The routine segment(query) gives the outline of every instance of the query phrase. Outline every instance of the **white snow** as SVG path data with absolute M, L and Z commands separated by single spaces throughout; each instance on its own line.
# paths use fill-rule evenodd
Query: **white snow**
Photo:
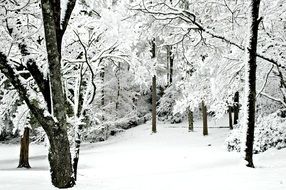
M 188 190 L 193 189 L 208 190 L 212 189 L 227 190 L 253 189 L 266 190 L 282 190 L 286 189 L 286 149 L 282 150 L 270 150 L 258 155 L 254 156 L 255 169 L 247 168 L 241 164 L 242 159 L 239 153 L 231 152 L 227 152 L 224 146 L 224 141 L 229 131 L 227 128 L 214 128 L 222 125 L 226 126 L 228 122 L 224 121 L 224 123 L 218 122 L 210 122 L 209 136 L 203 136 L 200 122 L 195 122 L 195 132 L 191 133 L 187 132 L 187 123 L 179 124 L 165 124 L 159 123 L 157 134 L 151 134 L 151 123 L 142 125 L 115 136 L 104 142 L 92 144 L 83 144 L 80 155 L 78 180 L 77 185 L 72 189 L 79 190 Z M 30 164 L 33 169 L 16 169 L 18 161 L 19 145 L 0 145 L 0 179 L 1 189 L 6 190 L 22 189 L 39 190 L 48 190 L 55 189 L 50 182 L 49 168 L 47 158 L 47 148 L 42 145 L 31 144 L 30 149 Z
M 61 24 L 60 26 L 62 30 L 63 21 L 64 23 L 64 18 L 66 14 L 68 4 L 68 0 L 61 0 L 60 4 L 61 8 L 61 18 L 60 16 Z

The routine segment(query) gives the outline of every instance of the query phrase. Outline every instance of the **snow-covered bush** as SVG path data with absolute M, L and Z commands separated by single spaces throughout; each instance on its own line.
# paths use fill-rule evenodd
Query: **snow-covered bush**
M 162 121 L 168 121 L 172 123 L 181 123 L 184 118 L 185 114 L 183 113 L 175 113 L 173 112 L 176 101 L 180 94 L 180 91 L 173 86 L 170 86 L 170 87 L 166 89 L 163 95 L 160 99 L 159 101 L 158 112 L 158 119 Z
M 258 117 L 255 130 L 255 134 L 253 151 L 254 153 L 258 153 L 263 152 L 271 148 L 275 148 L 279 149 L 284 148 L 286 147 L 286 118 L 285 116 L 286 110 L 281 110 L 267 116 L 262 116 Z M 243 138 L 243 130 L 242 126 L 238 125 L 237 126 L 231 133 L 226 140 L 226 143 L 228 151 L 240 151 L 241 149 L 241 138 Z

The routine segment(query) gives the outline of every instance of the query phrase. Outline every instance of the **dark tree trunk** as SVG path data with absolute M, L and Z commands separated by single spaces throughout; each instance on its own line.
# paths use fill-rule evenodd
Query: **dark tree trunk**
M 168 45 L 166 46 L 167 52 L 167 82 L 168 86 L 172 84 L 173 80 L 173 70 L 174 58 L 172 50 L 172 46 Z
M 189 132 L 193 132 L 194 131 L 193 126 L 193 113 L 189 108 L 188 110 L 188 130 Z
M 50 144 L 49 159 L 51 170 L 52 184 L 59 188 L 66 188 L 74 186 L 73 172 L 71 160 L 70 147 L 67 132 L 67 125 L 65 103 L 65 98 L 62 86 L 61 63 L 61 48 L 62 38 L 68 24 L 69 19 L 76 2 L 75 0 L 69 0 L 67 4 L 67 8 L 64 14 L 65 16 L 62 22 L 62 27 L 60 19 L 61 15 L 60 10 L 60 1 L 48 0 L 41 0 L 43 21 L 46 43 L 47 55 L 49 64 L 51 92 L 52 96 L 52 115 L 57 118 L 57 122 L 47 122 L 48 128 L 44 127 L 45 123 L 41 123 L 45 130 L 49 139 Z M 42 117 L 38 117 L 37 120 L 42 119 Z
M 207 107 L 205 105 L 204 101 L 202 101 L 202 107 L 203 121 L 203 134 L 204 136 L 208 135 L 208 130 L 207 115 Z
M 233 105 L 234 113 L 234 125 L 238 124 L 239 114 L 239 106 L 240 108 L 239 103 L 239 92 L 236 92 L 234 98 L 234 107 Z
M 118 68 L 115 73 L 115 74 L 117 81 L 117 91 L 116 102 L 115 107 L 117 111 L 119 109 L 119 105 L 120 91 L 121 87 L 120 86 L 120 69 L 121 65 L 122 64 L 118 63 Z
M 156 111 L 157 96 L 156 87 L 156 74 L 154 74 L 152 78 L 152 132 L 155 133 L 157 132 L 156 125 L 157 112 Z M 156 56 L 156 49 L 155 40 L 154 38 L 151 42 L 151 57 L 153 60 Z M 155 65 L 154 66 L 155 68 Z
M 170 81 L 169 82 L 171 86 L 173 82 L 173 70 L 174 58 L 172 50 L 172 47 L 170 47 L 170 53 L 169 51 L 170 55 Z
M 254 167 L 253 160 L 253 145 L 254 139 L 255 117 L 255 112 L 256 90 L 256 58 L 257 46 L 258 30 L 258 26 L 260 21 L 258 20 L 259 14 L 259 10 L 260 0 L 251 0 L 250 7 L 250 17 L 249 21 L 250 21 L 249 43 L 247 48 L 248 58 L 245 69 L 246 69 L 246 88 L 245 88 L 247 100 L 245 103 L 247 107 L 246 114 L 247 122 L 246 145 L 245 154 L 245 158 L 248 167 Z
M 157 96 L 156 89 L 156 78 L 155 74 L 152 78 L 152 132 L 155 133 L 157 132 L 156 125 L 156 100 L 157 102 L 156 97 Z
M 105 73 L 105 69 L 104 66 L 100 72 L 100 76 L 102 84 L 101 91 L 101 106 L 104 106 L 105 102 L 105 101 L 104 97 L 105 99 L 104 92 L 104 81 Z
M 120 90 L 120 80 L 118 76 L 117 81 L 117 91 L 116 102 L 116 106 L 115 107 L 117 111 L 119 107 Z
M 232 110 L 231 106 L 228 106 L 229 122 L 229 127 L 231 131 L 233 129 L 233 125 L 232 114 Z
M 50 165 L 50 170 L 51 174 L 52 182 L 56 187 L 61 188 L 67 188 L 72 187 L 75 183 L 74 184 L 74 179 L 72 175 L 73 174 L 71 162 L 70 146 L 65 126 L 53 126 L 52 130 L 52 134 L 48 134 L 49 141 L 50 145 L 48 157 Z
M 24 130 L 23 136 L 21 138 L 20 155 L 19 163 L 18 168 L 31 168 L 29 162 L 29 130 L 30 130 L 27 126 Z

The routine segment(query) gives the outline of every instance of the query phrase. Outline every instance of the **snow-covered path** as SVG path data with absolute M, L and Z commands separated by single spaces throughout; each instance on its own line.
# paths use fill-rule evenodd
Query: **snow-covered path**
M 254 189 L 265 190 L 286 189 L 286 150 L 271 150 L 263 154 L 255 155 L 255 160 L 256 169 L 245 168 L 241 161 L 240 153 L 230 153 L 226 151 L 223 143 L 229 131 L 228 129 L 218 128 L 209 128 L 209 136 L 202 136 L 201 128 L 197 128 L 195 132 L 187 133 L 186 124 L 173 125 L 169 124 L 159 124 L 157 134 L 150 134 L 150 124 L 145 124 L 129 130 L 104 142 L 93 144 L 84 144 L 81 149 L 78 183 L 74 189 L 83 190 L 167 190 L 214 189 L 227 190 Z M 18 151 L 19 147 L 14 145 L 0 145 L 0 189 L 7 190 L 32 189 L 48 190 L 55 189 L 51 186 L 45 147 L 38 145 L 31 145 L 31 158 L 30 163 L 33 168 L 29 170 L 21 169 L 16 169 L 18 158 Z

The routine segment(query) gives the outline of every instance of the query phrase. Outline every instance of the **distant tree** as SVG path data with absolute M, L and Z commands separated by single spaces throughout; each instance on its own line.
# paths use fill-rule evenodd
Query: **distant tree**
M 235 92 L 234 100 L 234 104 L 233 108 L 234 112 L 234 125 L 238 124 L 239 114 L 240 107 L 239 102 L 239 92 L 237 92 L 239 91 Z
M 233 125 L 232 112 L 232 107 L 230 106 L 228 106 L 228 110 L 229 120 L 229 127 L 231 131 L 233 129 Z
M 187 110 L 188 116 L 188 130 L 189 132 L 193 132 L 194 131 L 194 127 L 193 124 L 194 126 L 193 121 L 193 111 L 191 111 L 188 107 L 188 112 Z
M 203 134 L 204 136 L 208 135 L 208 129 L 207 114 L 207 108 L 204 101 L 202 101 L 202 107 L 201 105 L 202 110 L 203 120 Z

